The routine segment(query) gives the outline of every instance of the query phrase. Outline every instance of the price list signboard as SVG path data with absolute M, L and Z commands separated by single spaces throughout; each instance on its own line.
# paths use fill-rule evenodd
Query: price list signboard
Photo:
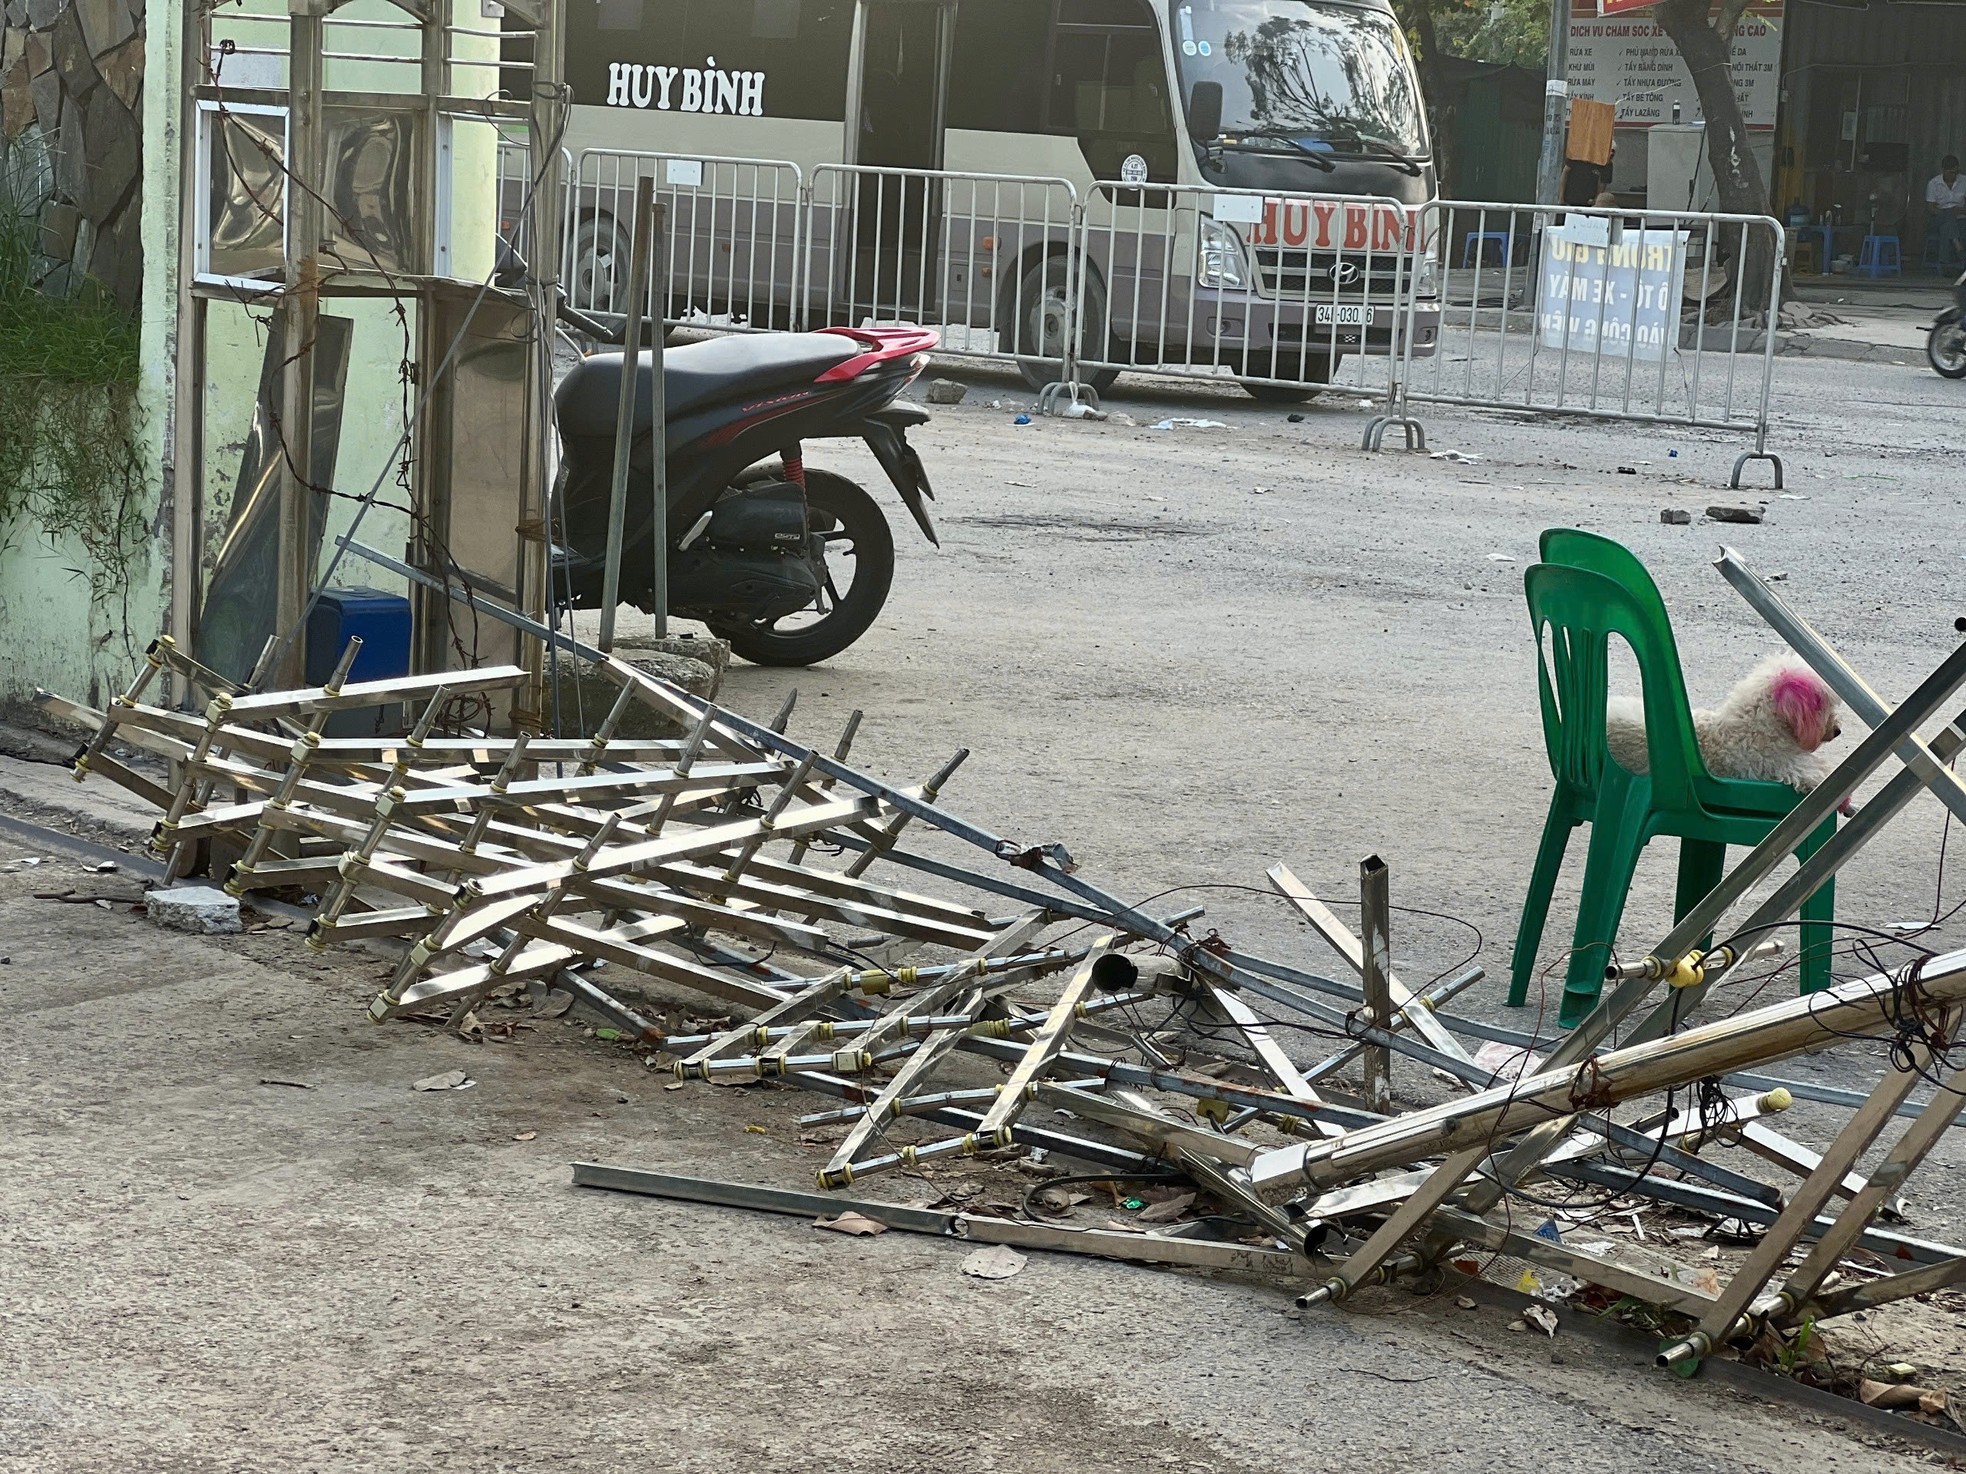
M 1697 121 L 1702 116 L 1691 77 L 1670 37 L 1650 16 L 1650 4 L 1639 7 L 1613 0 L 1589 0 L 1573 0 L 1568 43 L 1568 79 L 1570 95 L 1615 104 L 1620 127 L 1644 126 L 1671 121 L 1674 100 L 1680 102 L 1682 121 Z M 1763 0 L 1743 16 L 1732 43 L 1731 74 L 1749 129 L 1773 129 L 1779 104 L 1782 0 Z

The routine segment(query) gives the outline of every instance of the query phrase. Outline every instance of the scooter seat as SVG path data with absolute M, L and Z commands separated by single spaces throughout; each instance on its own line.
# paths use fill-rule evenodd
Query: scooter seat
M 811 382 L 820 374 L 863 350 L 854 340 L 838 334 L 777 333 L 721 337 L 665 351 L 666 411 L 671 422 L 708 405 Z M 564 378 L 555 393 L 556 418 L 563 437 L 582 439 L 613 434 L 616 424 L 624 353 L 599 353 L 583 359 Z M 646 352 L 639 356 L 634 425 L 638 435 L 650 428 L 653 396 L 653 354 Z

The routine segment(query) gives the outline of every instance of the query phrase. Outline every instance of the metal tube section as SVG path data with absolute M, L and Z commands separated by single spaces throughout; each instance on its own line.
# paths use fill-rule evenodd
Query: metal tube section
M 1388 870 L 1383 861 L 1374 854 L 1360 862 L 1362 969 L 1364 1001 L 1372 1023 L 1382 1029 L 1389 1027 L 1393 1016 L 1389 922 Z M 1365 1098 L 1368 1108 L 1383 1115 L 1392 1113 L 1391 1050 L 1376 1043 L 1365 1048 L 1362 1059 Z
M 651 597 L 654 636 L 659 639 L 668 637 L 668 512 L 666 461 L 667 446 L 665 354 L 667 285 L 661 266 L 669 259 L 667 203 L 654 203 L 649 244 L 657 269 L 653 274 L 656 281 L 664 282 L 662 297 L 654 308 L 651 341 L 651 458 L 652 462 L 651 545 L 652 568 Z M 606 599 L 607 609 L 611 618 L 614 601 Z M 617 465 L 617 475 L 625 479 L 625 468 Z M 617 457 L 622 453 L 617 429 Z
M 1498 1141 L 1525 1128 L 1559 1124 L 1581 1110 L 1606 1108 L 1624 1100 L 1677 1087 L 1748 1062 L 1761 1062 L 1827 1047 L 1839 1039 L 1889 1030 L 1903 990 L 1898 979 L 1880 975 L 1598 1056 L 1579 1068 L 1574 1062 L 1349 1134 L 1340 1141 L 1276 1149 L 1259 1160 L 1250 1173 L 1257 1187 L 1297 1182 L 1333 1184 L 1444 1151 L 1471 1148 L 1486 1156 Z M 1948 1006 L 1966 1000 L 1966 951 L 1935 958 L 1919 981 L 1925 999 Z
M 654 176 L 639 175 L 636 185 L 622 360 L 598 644 L 603 651 L 612 652 L 619 590 L 625 519 L 639 373 L 643 302 L 646 283 L 647 259 L 654 228 Z M 659 338 L 662 330 L 659 320 L 655 328 Z

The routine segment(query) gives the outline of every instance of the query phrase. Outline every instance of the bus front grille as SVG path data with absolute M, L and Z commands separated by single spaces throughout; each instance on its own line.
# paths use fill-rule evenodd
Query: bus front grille
M 1297 249 L 1258 247 L 1254 251 L 1259 287 L 1265 296 L 1284 301 L 1359 301 L 1366 296 L 1390 292 L 1395 285 L 1396 264 L 1390 252 L 1376 257 L 1366 253 L 1314 252 Z

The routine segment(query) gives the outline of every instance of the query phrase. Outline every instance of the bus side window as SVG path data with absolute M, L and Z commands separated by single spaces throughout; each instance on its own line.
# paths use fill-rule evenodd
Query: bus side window
M 947 111 L 947 127 L 954 129 L 1019 133 L 1041 133 L 1045 85 L 1046 39 L 1054 0 L 966 0 L 957 9 Z
M 1117 179 L 1128 156 L 1140 155 L 1148 164 L 1148 180 L 1171 183 L 1175 177 L 1176 147 L 1166 65 L 1154 17 L 1145 0 L 1058 0 L 1052 38 L 1046 131 L 1074 134 L 1095 179 Z

